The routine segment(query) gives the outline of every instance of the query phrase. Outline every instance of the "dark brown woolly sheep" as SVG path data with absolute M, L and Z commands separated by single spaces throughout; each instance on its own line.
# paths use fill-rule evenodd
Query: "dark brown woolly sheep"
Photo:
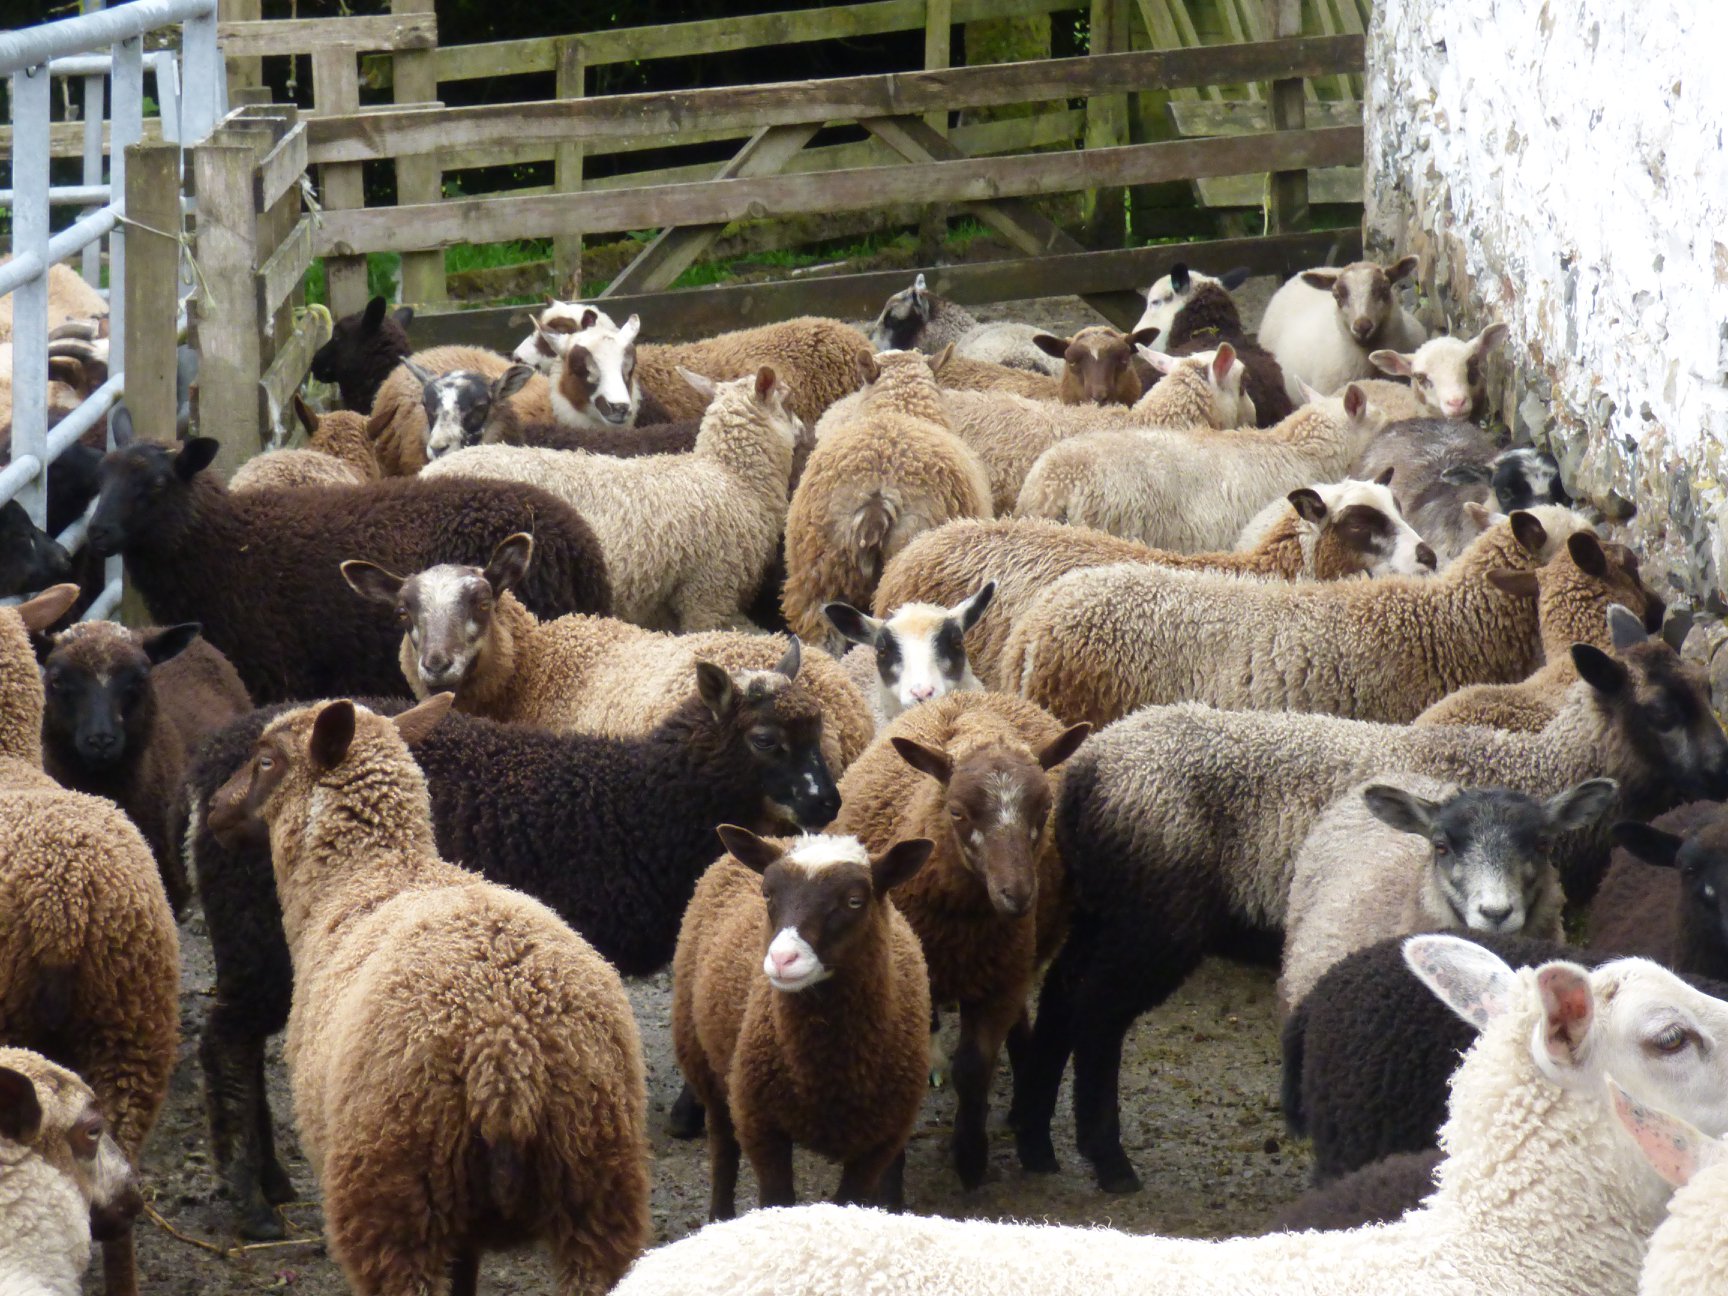
M 1438 1148 L 1391 1154 L 1330 1183 L 1315 1187 L 1274 1215 L 1263 1231 L 1268 1233 L 1310 1230 L 1328 1231 L 1357 1228 L 1365 1224 L 1391 1222 L 1415 1207 L 1435 1190 L 1435 1171 L 1443 1157 Z
M 1214 350 L 1224 341 L 1231 344 L 1248 371 L 1243 388 L 1253 401 L 1258 427 L 1273 427 L 1294 411 L 1283 373 L 1275 357 L 1252 339 L 1243 326 L 1233 297 L 1221 283 L 1207 282 L 1197 285 L 1175 317 L 1162 349 L 1179 356 Z
M 567 426 L 555 423 L 519 424 L 510 437 L 500 437 L 505 443 L 556 449 L 584 451 L 616 457 L 690 453 L 694 448 L 701 420 L 693 419 L 625 427 Z
M 1675 970 L 1728 982 L 1728 818 L 1719 802 L 1696 802 L 1673 809 L 1649 824 L 1625 822 L 1614 825 L 1617 848 L 1591 910 L 1589 947 L 1604 954 L 1651 958 Z
M 405 331 L 414 314 L 412 307 L 402 306 L 391 312 L 383 296 L 374 296 L 363 311 L 344 316 L 334 324 L 331 337 L 313 356 L 310 367 L 313 379 L 338 385 L 345 408 L 362 412 L 370 411 L 380 386 L 399 362 L 413 351 Z
M 1067 404 L 1134 405 L 1143 394 L 1142 384 L 1133 367 L 1137 346 L 1151 343 L 1157 335 L 1157 329 L 1144 329 L 1125 335 L 1107 324 L 1083 328 L 1068 339 L 1046 334 L 1035 335 L 1032 342 L 1046 353 L 1063 360 L 1065 365 L 1060 386 L 1060 400 Z

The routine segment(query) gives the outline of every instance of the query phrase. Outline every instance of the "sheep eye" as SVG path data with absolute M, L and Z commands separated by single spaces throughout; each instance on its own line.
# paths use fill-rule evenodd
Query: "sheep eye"
M 1420 387 L 1427 388 L 1432 386 L 1432 380 L 1428 375 L 1417 373 L 1414 378 L 1415 383 Z
M 859 910 L 863 908 L 864 904 L 864 900 L 862 896 L 855 894 L 848 897 L 848 908 L 852 910 Z
M 951 818 L 955 823 L 963 822 L 965 818 L 964 810 L 952 808 L 949 812 Z
M 768 751 L 773 749 L 777 744 L 775 735 L 768 733 L 757 732 L 750 735 L 750 742 L 753 748 L 760 751 Z
M 1435 839 L 1432 844 L 1433 852 L 1436 857 L 1445 857 L 1451 854 L 1451 849 L 1448 843 L 1442 839 Z
M 1677 1023 L 1668 1026 L 1651 1038 L 1650 1043 L 1651 1047 L 1664 1054 L 1675 1054 L 1687 1047 L 1691 1040 L 1691 1033 L 1683 1026 Z
M 1678 723 L 1678 717 L 1672 709 L 1664 705 L 1658 705 L 1651 708 L 1648 714 L 1649 721 L 1656 728 L 1660 730 L 1668 730 L 1674 728 Z
M 68 1143 L 75 1155 L 86 1160 L 93 1158 L 97 1153 L 101 1137 L 105 1129 L 105 1123 L 99 1115 L 91 1114 L 80 1120 L 68 1133 Z

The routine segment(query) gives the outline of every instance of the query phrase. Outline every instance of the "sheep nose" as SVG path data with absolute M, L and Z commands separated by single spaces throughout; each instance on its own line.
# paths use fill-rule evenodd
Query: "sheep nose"
M 1358 340 L 1367 340 L 1374 331 L 1374 322 L 1369 319 L 1358 319 L 1353 323 L 1352 330 Z
M 105 758 L 111 756 L 119 746 L 119 736 L 111 732 L 100 732 L 85 735 L 81 743 L 87 755 L 97 758 Z
M 1485 920 L 1499 928 L 1511 914 L 1514 907 L 1510 904 L 1504 904 L 1495 906 L 1483 905 L 1479 906 L 1478 911 Z
M 593 401 L 593 405 L 606 421 L 613 424 L 623 424 L 628 414 L 628 405 L 615 402 L 605 398 L 596 396 Z
M 424 674 L 434 677 L 441 677 L 449 671 L 451 666 L 451 658 L 444 654 L 433 654 L 422 658 L 421 667 Z
M 784 974 L 795 964 L 799 957 L 798 950 L 771 950 L 770 955 L 776 974 Z
M 911 687 L 909 691 L 913 699 L 920 702 L 930 700 L 935 694 L 935 687 L 927 683 L 921 683 Z
M 1437 557 L 1434 551 L 1426 542 L 1418 544 L 1415 551 L 1416 560 L 1418 564 L 1431 570 L 1437 569 Z
M 1469 406 L 1469 399 L 1453 399 L 1445 402 L 1445 410 L 1449 416 L 1461 416 L 1468 412 Z

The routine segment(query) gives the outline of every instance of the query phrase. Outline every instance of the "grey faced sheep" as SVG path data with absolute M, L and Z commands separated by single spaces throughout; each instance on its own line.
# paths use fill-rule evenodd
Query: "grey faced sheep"
M 1708 1136 L 1689 1121 L 1635 1099 L 1610 1076 L 1609 1084 L 1616 1114 L 1650 1162 L 1652 1168 L 1677 1189 L 1666 1216 L 1652 1235 L 1639 1279 L 1638 1296 L 1684 1296 L 1721 1289 L 1728 1284 L 1728 1248 L 1720 1223 L 1728 1207 L 1728 1145 L 1722 1138 Z
M 412 353 L 406 329 L 413 319 L 413 307 L 402 306 L 391 312 L 383 296 L 372 297 L 363 311 L 344 316 L 334 323 L 330 339 L 313 355 L 310 366 L 313 379 L 338 385 L 344 407 L 364 414 L 373 408 L 379 389 L 399 363 Z
M 829 603 L 822 613 L 846 641 L 858 645 L 842 663 L 852 671 L 855 659 L 868 671 L 873 708 L 880 725 L 914 706 L 957 692 L 977 690 L 983 687 L 969 664 L 964 638 L 989 607 L 996 590 L 995 582 L 987 582 L 951 608 L 927 603 L 903 603 L 885 618 L 872 617 L 843 602 Z
M 264 730 L 252 759 L 210 801 L 213 825 L 255 813 L 265 819 L 296 980 L 285 1051 L 301 1139 L 318 1173 L 330 1250 L 357 1293 L 410 1296 L 444 1287 L 472 1296 L 482 1253 L 534 1241 L 549 1244 L 562 1293 L 603 1293 L 621 1276 L 649 1236 L 645 1076 L 636 1026 L 617 972 L 541 903 L 443 861 L 436 850 L 426 782 L 406 746 L 449 709 L 439 698 L 388 720 L 343 700 L 288 713 Z
M 508 402 L 534 375 L 527 365 L 513 365 L 495 378 L 464 368 L 433 374 L 407 358 L 402 366 L 421 383 L 421 405 L 426 424 L 425 459 L 431 463 L 464 447 L 513 439 L 501 429 L 501 425 L 518 421 L 520 416 Z
M 428 441 L 433 421 L 445 400 L 442 393 L 428 404 L 428 383 L 443 374 L 466 375 L 447 394 L 465 396 L 457 402 L 455 427 L 461 428 L 464 415 L 476 421 L 471 431 L 445 433 L 459 442 L 469 434 L 477 442 L 483 435 L 488 419 L 498 424 L 492 439 L 510 440 L 512 422 L 528 425 L 553 422 L 549 383 L 526 366 L 516 365 L 508 358 L 483 348 L 441 345 L 404 358 L 380 386 L 366 426 L 381 473 L 386 477 L 414 475 L 429 461 Z M 503 382 L 512 371 L 513 394 L 494 409 L 491 394 L 493 385 Z
M 1728 982 L 1728 827 L 1719 804 L 1699 803 L 1674 810 L 1650 824 L 1625 821 L 1613 827 L 1617 848 L 1591 911 L 1589 947 L 1606 952 L 1650 957 L 1680 971 Z
M 1033 342 L 1040 330 L 1031 325 L 1009 322 L 982 323 L 959 305 L 928 290 L 923 273 L 917 274 L 913 286 L 889 297 L 867 336 L 875 350 L 915 350 L 932 356 L 951 343 L 957 356 L 1060 377 L 1065 367 L 1061 357 L 1048 354 Z
M 1391 417 L 1459 420 L 1479 418 L 1485 394 L 1485 362 L 1487 354 L 1502 343 L 1508 331 L 1507 324 L 1497 323 L 1487 326 L 1474 337 L 1466 340 L 1447 336 L 1431 337 L 1409 355 L 1390 349 L 1371 352 L 1368 360 L 1382 372 L 1409 380 L 1408 403 L 1401 408 L 1393 404 L 1391 392 L 1379 393 Z
M 1425 330 L 1396 299 L 1396 284 L 1417 268 L 1417 257 L 1407 256 L 1388 266 L 1362 260 L 1341 268 L 1320 268 L 1299 273 L 1281 286 L 1268 303 L 1259 331 L 1259 342 L 1276 357 L 1285 374 L 1291 400 L 1299 404 L 1303 399 L 1301 382 L 1323 393 L 1334 393 L 1353 380 L 1375 378 L 1379 372 L 1369 357 L 1375 350 L 1414 351 L 1426 338 Z
M 872 856 L 854 837 L 802 836 L 785 847 L 728 824 L 718 830 L 729 853 L 704 874 L 684 918 L 674 962 L 673 1041 L 680 1069 L 707 1112 L 712 1183 L 710 1219 L 732 1218 L 740 1150 L 751 1160 L 763 1207 L 793 1205 L 793 1145 L 805 1146 L 844 1165 L 835 1200 L 864 1203 L 880 1194 L 893 1206 L 901 1205 L 904 1148 L 916 1121 L 927 1080 L 930 995 L 918 939 L 889 898 L 890 890 L 916 874 L 932 851 L 929 839 L 901 840 Z

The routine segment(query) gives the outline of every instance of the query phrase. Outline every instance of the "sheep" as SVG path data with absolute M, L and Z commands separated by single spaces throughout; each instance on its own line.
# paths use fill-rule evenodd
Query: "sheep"
M 917 1119 L 927 1081 L 930 991 L 918 938 L 889 898 L 890 890 L 918 874 L 934 847 L 927 838 L 900 840 L 872 856 L 855 837 L 803 835 L 782 846 L 731 824 L 718 829 L 728 854 L 702 875 L 684 918 L 674 962 L 672 1037 L 680 1071 L 707 1112 L 711 1179 L 710 1220 L 732 1219 L 741 1149 L 756 1174 L 762 1207 L 794 1203 L 793 1145 L 806 1146 L 844 1166 L 835 1200 L 862 1203 L 880 1194 L 897 1209 L 901 1203 L 904 1148 Z
M 1333 485 L 1319 484 L 1292 491 L 1283 503 L 1284 518 L 1253 551 L 1189 554 L 1158 550 L 1092 530 L 1033 519 L 953 522 L 919 537 L 889 565 L 875 594 L 877 611 L 909 601 L 948 602 L 989 576 L 998 587 L 994 613 L 982 617 L 967 649 L 972 666 L 988 687 L 1002 688 L 1000 657 L 1013 625 L 1049 586 L 1065 575 L 1083 568 L 1128 562 L 1271 577 L 1328 581 L 1354 575 L 1414 574 L 1434 567 L 1433 553 L 1402 519 L 1385 482 L 1344 482 Z
M 1484 358 L 1502 343 L 1509 329 L 1503 322 L 1487 326 L 1469 341 L 1443 335 L 1426 340 L 1411 355 L 1388 349 L 1371 352 L 1368 359 L 1379 371 L 1410 380 L 1406 392 L 1410 402 L 1404 411 L 1395 409 L 1389 401 L 1383 401 L 1393 417 L 1461 420 L 1479 418 L 1485 396 Z
M 1194 294 L 1204 286 L 1216 284 L 1231 292 L 1246 282 L 1250 274 L 1245 268 L 1235 269 L 1217 279 L 1178 263 L 1145 292 L 1146 306 L 1135 327 L 1135 332 L 1156 327 L 1159 331 L 1155 340 L 1148 344 L 1161 351 L 1167 351 L 1170 331 L 1177 316 Z
M 556 335 L 576 333 L 597 325 L 616 328 L 614 321 L 598 307 L 578 302 L 549 299 L 547 305 L 532 319 L 533 331 L 511 352 L 514 362 L 529 365 L 542 375 L 549 375 L 558 354 Z
M 904 603 L 885 618 L 875 618 L 843 602 L 828 603 L 822 610 L 826 619 L 845 640 L 858 646 L 842 661 L 851 674 L 856 659 L 880 726 L 913 706 L 955 693 L 978 690 L 983 687 L 969 663 L 963 638 L 989 607 L 997 589 L 991 580 L 950 608 L 928 603 Z M 852 674 L 855 684 L 860 674 Z
M 1221 707 L 1322 712 L 1364 720 L 1407 721 L 1463 684 L 1520 680 L 1540 665 L 1541 641 L 1534 602 L 1501 591 L 1497 579 L 1505 572 L 1524 573 L 1547 562 L 1585 521 L 1567 510 L 1548 506 L 1518 513 L 1490 530 L 1441 575 L 1320 584 L 1249 580 L 1235 575 L 1128 564 L 1079 570 L 1056 581 L 1018 618 L 1005 643 L 998 673 L 1011 688 L 1066 720 L 1107 723 L 1147 704 L 1199 700 Z
M 73 573 L 72 558 L 53 536 L 36 526 L 18 500 L 13 499 L 0 506 L 0 598 L 39 591 L 68 579 Z
M 0 611 L 0 1044 L 35 1049 L 84 1077 L 112 1124 L 115 1140 L 134 1166 L 167 1093 L 178 1050 L 179 947 L 175 923 L 150 849 L 119 809 L 104 799 L 62 789 L 42 770 L 43 692 L 29 635 L 53 625 L 77 597 L 77 586 L 62 584 L 15 608 Z M 137 1290 L 131 1237 L 128 1231 L 104 1242 L 104 1265 L 109 1296 L 129 1296 Z
M 113 451 L 101 463 L 101 494 L 88 527 L 88 547 L 99 556 L 124 555 L 127 574 L 158 623 L 201 622 L 205 638 L 232 662 L 257 703 L 345 691 L 391 695 L 404 689 L 395 661 L 399 631 L 387 612 L 354 601 L 343 584 L 338 562 L 356 556 L 412 569 L 482 557 L 506 534 L 532 529 L 542 558 L 520 588 L 524 604 L 537 613 L 608 612 L 612 603 L 604 557 L 590 527 L 562 502 L 533 487 L 480 482 L 393 480 L 352 487 L 230 493 L 206 470 L 220 446 L 214 439 L 196 438 L 173 447 L 140 442 Z
M 1021 1163 L 1034 1168 L 1055 1164 L 1048 1132 L 1065 1059 L 1075 1053 L 1075 1115 L 1080 1147 L 1106 1190 L 1131 1191 L 1139 1182 L 1121 1146 L 1114 1098 L 1122 1038 L 1136 1017 L 1164 1000 L 1209 951 L 1235 947 L 1243 932 L 1281 928 L 1293 858 L 1318 813 L 1349 787 L 1390 768 L 1547 796 L 1590 777 L 1612 777 L 1620 784 L 1619 814 L 1656 813 L 1676 797 L 1728 794 L 1728 739 L 1707 707 L 1703 672 L 1660 641 L 1647 641 L 1612 655 L 1585 644 L 1571 648 L 1581 679 L 1559 716 L 1538 735 L 1478 729 L 1389 725 L 1312 715 L 1217 711 L 1198 704 L 1146 708 L 1094 735 L 1068 769 L 1056 815 L 1057 843 L 1074 881 L 1075 904 L 1069 938 L 1045 978 L 1028 1065 L 1015 1072 Z M 1589 835 L 1556 844 L 1554 859 L 1569 901 L 1584 904 L 1599 880 L 1604 851 Z
M 1604 1077 L 1610 1072 L 1649 1105 L 1682 1105 L 1682 1115 L 1707 1131 L 1728 1128 L 1728 1061 L 1707 1043 L 1728 1027 L 1728 1009 L 1650 963 L 1628 959 L 1591 972 L 1565 961 L 1516 972 L 1475 945 L 1447 936 L 1418 936 L 1406 942 L 1406 960 L 1437 998 L 1480 1032 L 1454 1079 L 1437 1190 L 1423 1207 L 1397 1222 L 1338 1233 L 1296 1233 L 1215 1241 L 1137 1236 L 1106 1229 L 907 1216 L 830 1204 L 760 1213 L 714 1227 L 645 1256 L 619 1286 L 617 1296 L 651 1296 L 702 1290 L 734 1296 L 910 1296 L 937 1291 L 1015 1296 L 1108 1293 L 1198 1296 L 1368 1296 L 1408 1289 L 1430 1296 L 1550 1296 L 1556 1292 L 1633 1296 L 1650 1235 L 1663 1217 L 1671 1190 L 1626 1137 L 1612 1112 Z M 1660 1051 L 1676 1034 L 1683 1037 L 1671 1055 Z
M 546 375 L 554 420 L 559 426 L 597 430 L 630 428 L 639 419 L 645 398 L 636 376 L 637 356 L 635 341 L 640 329 L 640 317 L 632 314 L 621 327 L 599 318 L 577 332 L 553 334 L 551 341 L 555 356 Z M 666 418 L 664 407 L 656 400 L 650 422 Z M 509 435 L 487 436 L 489 441 L 510 441 Z
M 1302 383 L 1327 394 L 1336 392 L 1354 380 L 1375 378 L 1380 371 L 1369 358 L 1374 351 L 1412 352 L 1426 340 L 1426 331 L 1397 300 L 1395 285 L 1417 268 L 1417 257 L 1407 256 L 1388 266 L 1362 260 L 1340 268 L 1319 268 L 1299 273 L 1283 284 L 1268 302 L 1259 330 L 1259 343 L 1275 356 L 1283 370 L 1293 404 L 1303 400 Z
M 923 273 L 919 273 L 912 287 L 889 297 L 867 335 L 875 350 L 914 350 L 933 356 L 951 342 L 961 357 L 1059 377 L 1065 368 L 1061 358 L 1047 354 L 1032 342 L 1039 330 L 1031 325 L 1009 322 L 982 323 L 958 304 L 928 291 Z
M 1231 343 L 1247 368 L 1246 391 L 1254 406 L 1253 422 L 1262 427 L 1274 427 L 1294 411 L 1282 370 L 1273 356 L 1250 337 L 1243 325 L 1236 305 L 1224 281 L 1207 281 L 1197 284 L 1189 283 L 1157 349 L 1178 356 L 1214 349 L 1222 342 Z M 1172 269 L 1171 280 L 1183 266 Z
M 210 798 L 213 827 L 256 814 L 269 825 L 273 867 L 296 978 L 285 1051 L 300 1137 L 319 1178 L 328 1246 L 355 1291 L 404 1296 L 444 1288 L 473 1293 L 482 1253 L 539 1239 L 549 1245 L 561 1293 L 608 1291 L 650 1235 L 645 1072 L 635 1022 L 618 973 L 544 904 L 442 860 L 435 844 L 426 780 L 407 749 L 449 709 L 441 697 L 389 719 L 340 700 L 288 712 L 263 731 L 251 760 Z
M 787 823 L 814 830 L 833 818 L 839 798 L 819 754 L 825 731 L 820 710 L 804 683 L 704 663 L 682 704 L 648 735 L 627 739 L 552 734 L 453 713 L 414 747 L 427 778 L 440 853 L 463 860 L 491 881 L 517 887 L 550 906 L 626 976 L 648 976 L 671 961 L 682 915 L 698 876 L 715 859 L 715 826 L 739 822 L 767 832 Z M 187 777 L 195 831 L 189 841 L 216 967 L 216 994 L 208 1009 L 200 1051 L 216 1162 L 241 1213 L 241 1229 L 248 1237 L 280 1237 L 283 1227 L 270 1203 L 295 1199 L 294 1188 L 275 1157 L 264 1085 L 264 1041 L 287 1021 L 292 974 L 271 877 L 269 845 L 256 822 L 220 841 L 209 829 L 208 800 L 250 757 L 259 734 L 285 707 L 255 711 L 210 738 Z M 486 770 L 485 795 L 475 796 L 475 770 Z
M 687 454 L 694 450 L 700 427 L 700 419 L 635 425 L 628 428 L 572 428 L 559 424 L 518 425 L 510 432 L 513 439 L 503 443 L 561 450 L 576 450 L 617 457 L 675 454 Z
M 108 302 L 96 289 L 85 282 L 79 273 L 70 266 L 62 263 L 49 265 L 47 276 L 47 325 L 50 331 L 70 321 L 105 319 L 109 309 Z M 13 335 L 13 318 L 15 294 L 9 292 L 0 298 L 0 343 L 9 343 Z M 0 258 L 0 265 L 11 260 L 9 254 Z
M 709 659 L 728 669 L 797 675 L 804 655 L 796 640 L 724 631 L 678 636 L 654 633 L 613 619 L 574 615 L 540 623 L 511 592 L 529 569 L 534 550 L 532 538 L 521 533 L 502 540 L 484 570 L 447 564 L 404 578 L 367 562 L 345 562 L 342 574 L 356 594 L 391 608 L 404 628 L 399 655 L 400 671 L 417 697 L 453 690 L 459 709 L 501 721 L 532 724 L 562 732 L 578 731 L 622 737 L 646 733 L 688 698 L 698 659 Z M 869 742 L 873 730 L 867 706 L 838 665 L 821 653 L 811 653 L 805 682 L 820 702 L 829 727 L 824 749 L 832 770 L 843 770 Z
M 289 487 L 329 485 L 352 485 L 379 480 L 381 476 L 366 429 L 367 417 L 346 409 L 319 415 L 297 393 L 293 398 L 294 412 L 309 438 L 308 447 L 272 450 L 250 458 L 229 479 L 230 492 Z
M 92 1090 L 74 1073 L 27 1049 L 0 1048 L 0 1290 L 20 1296 L 80 1296 L 93 1234 L 100 1240 L 126 1231 L 142 1206 L 127 1159 L 111 1136 Z
M 1313 481 L 1336 481 L 1384 426 L 1384 420 L 1355 388 L 1342 396 L 1304 405 L 1274 429 L 1241 428 L 1219 432 L 1142 431 L 1059 443 L 1046 452 L 1030 470 L 1014 511 L 1017 517 L 1038 517 L 1092 527 L 1162 548 L 1188 552 L 1223 549 L 1231 545 L 1246 522 L 1271 501 Z
M 45 700 L 42 734 L 44 769 L 65 788 L 113 800 L 139 829 L 155 856 L 172 910 L 178 917 L 191 893 L 180 854 L 188 809 L 179 796 L 183 768 L 204 736 L 251 709 L 250 699 L 232 665 L 215 649 L 200 639 L 197 623 L 132 631 L 113 622 L 81 622 L 40 643 Z
M 406 356 L 380 386 L 366 426 L 382 476 L 414 476 L 428 463 L 432 419 L 442 415 L 447 429 L 440 441 L 441 449 L 453 448 L 454 442 L 480 441 L 489 422 L 550 423 L 554 418 L 548 382 L 527 366 L 515 364 L 492 351 L 467 346 L 441 346 Z M 494 406 L 495 391 L 502 396 L 507 376 L 511 395 Z M 494 439 L 508 439 L 511 433 L 494 429 Z M 447 374 L 450 378 L 440 387 L 432 387 L 433 381 Z
M 989 481 L 978 456 L 950 432 L 940 393 L 924 356 L 902 350 L 867 359 L 859 370 L 869 388 L 853 417 L 818 442 L 787 512 L 785 544 L 787 572 L 781 603 L 791 630 L 812 643 L 839 645 L 821 614 L 822 605 L 835 601 L 866 605 L 885 565 L 919 533 L 959 517 L 991 517 Z
M 1000 516 L 1012 512 L 1028 473 L 1046 450 L 1071 438 L 1100 433 L 1128 433 L 1141 428 L 1226 429 L 1253 421 L 1253 409 L 1243 395 L 1244 368 L 1236 362 L 1234 349 L 1226 344 L 1211 354 L 1180 361 L 1154 354 L 1154 360 L 1169 375 L 1131 406 L 1055 405 L 1004 392 L 943 392 L 943 404 L 952 432 L 977 453 L 989 476 L 993 510 Z M 818 442 L 826 429 L 818 429 Z
M 1544 800 L 1502 788 L 1466 787 L 1424 775 L 1391 773 L 1349 790 L 1318 816 L 1293 862 L 1284 924 L 1285 938 L 1279 996 L 1286 1009 L 1302 1001 L 1325 970 L 1349 953 L 1388 936 L 1451 928 L 1527 934 L 1539 939 L 1560 941 L 1564 898 L 1548 853 L 1556 835 L 1589 829 L 1607 809 L 1619 790 L 1612 779 L 1590 779 Z
M 1651 958 L 1679 971 L 1728 982 L 1728 931 L 1721 898 L 1728 883 L 1720 805 L 1698 803 L 1674 809 L 1651 824 L 1624 821 L 1613 826 L 1617 848 L 1591 909 L 1589 947 L 1607 952 Z
M 1708 1136 L 1690 1122 L 1637 1100 L 1610 1077 L 1609 1086 L 1616 1115 L 1658 1174 L 1678 1190 L 1671 1201 L 1665 1218 L 1652 1235 L 1638 1283 L 1639 1296 L 1690 1296 L 1728 1288 L 1728 1243 L 1724 1242 L 1720 1223 L 1728 1206 L 1728 1148 L 1722 1138 Z
M 310 363 L 311 376 L 318 381 L 337 385 L 345 409 L 365 414 L 373 409 L 379 390 L 398 364 L 413 352 L 406 330 L 415 315 L 411 306 L 400 306 L 392 312 L 383 296 L 373 296 L 362 311 L 347 315 L 334 322 L 329 340 L 315 352 Z
M 956 355 L 954 346 L 945 347 L 930 359 L 930 367 L 940 386 L 945 390 L 1008 392 L 1044 402 L 1059 402 L 1061 392 L 1061 378 Z M 818 424 L 818 438 L 822 430 Z
M 839 321 L 814 317 L 804 317 L 719 335 L 701 341 L 677 345 L 635 345 L 635 376 L 645 400 L 654 399 L 664 412 L 657 417 L 666 421 L 702 417 L 707 395 L 689 386 L 678 370 L 682 369 L 703 375 L 717 383 L 744 378 L 769 365 L 787 385 L 789 410 L 807 427 L 813 427 L 829 405 L 857 388 L 860 362 L 874 351 L 860 331 Z
M 1326 1184 L 1317 1186 L 1277 1212 L 1263 1231 L 1270 1233 L 1350 1229 L 1367 1224 L 1392 1222 L 1422 1203 L 1437 1187 L 1435 1172 L 1443 1156 L 1437 1149 L 1392 1154 Z
M 1576 532 L 1567 538 L 1566 550 L 1535 572 L 1508 573 L 1496 578 L 1496 586 L 1507 593 L 1535 601 L 1545 662 L 1537 671 L 1518 683 L 1470 685 L 1450 693 L 1414 718 L 1417 724 L 1475 725 L 1530 732 L 1541 729 L 1554 717 L 1577 676 L 1568 651 L 1571 642 L 1588 642 L 1602 649 L 1661 630 L 1665 602 L 1641 582 L 1636 556 L 1622 545 L 1604 545 L 1592 532 Z
M 905 712 L 887 726 L 841 781 L 841 811 L 834 830 L 854 835 L 871 851 L 910 835 L 935 841 L 933 859 L 917 874 L 894 889 L 893 898 L 922 943 L 934 1006 L 959 1005 L 961 1038 L 950 1061 L 957 1101 L 952 1155 L 963 1187 L 982 1183 L 987 1161 L 986 1124 L 989 1090 L 999 1051 L 1009 1036 L 1027 1034 L 1027 1001 L 1036 972 L 1050 960 L 1065 931 L 1066 877 L 1046 821 L 1061 779 L 1055 769 L 1074 753 L 1091 729 L 1086 724 L 1066 728 L 1034 706 L 1000 693 L 958 693 Z
M 1071 337 L 1064 338 L 1045 333 L 1033 335 L 1032 343 L 1050 356 L 1064 360 L 1058 399 L 1065 404 L 1134 405 L 1144 393 L 1142 384 L 1133 364 L 1137 348 L 1151 342 L 1156 335 L 1150 330 L 1140 330 L 1127 335 L 1107 325 L 1094 325 L 1080 330 Z

